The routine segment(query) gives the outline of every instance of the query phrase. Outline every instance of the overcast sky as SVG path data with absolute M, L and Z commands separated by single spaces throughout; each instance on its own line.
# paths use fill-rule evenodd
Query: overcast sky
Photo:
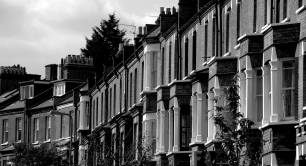
M 158 15 L 160 6 L 169 7 L 177 6 L 177 0 L 0 0 L 0 66 L 10 66 L 14 64 L 19 64 L 26 67 L 28 73 L 40 74 L 44 75 L 44 66 L 48 64 L 59 63 L 61 58 L 69 54 L 80 54 L 80 48 L 85 47 L 85 37 L 91 35 L 93 26 L 98 25 L 101 19 L 107 19 L 109 13 L 115 12 L 121 23 L 126 24 L 141 26 L 147 23 L 153 23 Z M 134 31 L 132 29 L 127 31 Z

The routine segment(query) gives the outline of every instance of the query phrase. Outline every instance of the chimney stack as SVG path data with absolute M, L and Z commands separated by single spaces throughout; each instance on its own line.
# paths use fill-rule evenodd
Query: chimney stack
M 46 65 L 45 68 L 45 79 L 49 81 L 57 80 L 57 73 L 58 65 L 56 64 L 48 64 L 50 65 Z
M 167 15 L 171 15 L 171 8 L 166 8 L 166 13 Z
M 174 6 L 172 9 L 172 14 L 176 14 L 176 8 Z
M 140 26 L 139 28 L 138 26 L 138 33 L 139 35 L 143 35 L 143 31 L 141 30 L 144 29 Z
M 160 7 L 160 14 L 165 14 L 165 12 L 164 7 Z

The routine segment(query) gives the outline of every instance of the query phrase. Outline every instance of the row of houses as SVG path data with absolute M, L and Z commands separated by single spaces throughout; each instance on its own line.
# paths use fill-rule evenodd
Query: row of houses
M 54 143 L 68 155 L 74 165 L 123 165 L 129 162 L 143 161 L 148 165 L 168 166 L 188 165 L 195 166 L 204 164 L 201 155 L 204 149 L 211 154 L 210 160 L 214 160 L 214 154 L 221 147 L 216 135 L 217 129 L 212 117 L 216 114 L 215 107 L 224 105 L 220 101 L 224 101 L 224 89 L 231 85 L 233 76 L 239 75 L 240 112 L 247 118 L 255 122 L 255 128 L 261 131 L 262 143 L 261 165 L 266 166 L 299 165 L 305 160 L 305 121 L 306 96 L 304 96 L 305 86 L 305 52 L 306 0 L 289 1 L 282 0 L 179 0 L 178 8 L 160 8 L 160 14 L 154 24 L 148 24 L 140 28 L 134 46 L 122 45 L 116 56 L 122 57 L 122 61 L 114 66 L 112 71 L 101 80 L 92 80 L 94 73 L 92 60 L 81 56 L 68 56 L 61 61 L 60 65 L 46 65 L 46 79 L 20 82 L 17 89 L 1 95 L 0 119 L 2 124 L 0 128 L 2 135 L 0 153 L 3 166 L 13 157 L 13 144 L 17 142 L 26 142 L 38 146 L 44 143 Z

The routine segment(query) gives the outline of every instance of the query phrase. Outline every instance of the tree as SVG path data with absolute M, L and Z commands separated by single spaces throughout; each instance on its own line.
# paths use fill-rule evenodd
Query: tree
M 250 165 L 255 166 L 260 164 L 261 146 L 261 132 L 253 127 L 254 126 L 254 122 L 245 117 L 238 109 L 240 105 L 239 100 L 239 87 L 237 83 L 238 77 L 234 77 L 232 84 L 228 87 L 224 88 L 225 100 L 225 106 L 221 104 L 216 106 L 215 109 L 216 114 L 213 116 L 217 130 L 216 138 L 220 141 L 221 145 L 221 151 L 219 151 L 217 155 L 219 158 L 219 163 L 226 163 L 232 166 L 246 165 Z M 217 98 L 215 102 L 219 102 Z
M 93 32 L 90 39 L 86 37 L 86 44 L 85 48 L 82 48 L 81 51 L 82 54 L 87 57 L 92 57 L 93 59 L 96 70 L 97 77 L 100 78 L 105 74 L 106 74 L 108 69 L 112 67 L 114 59 L 115 59 L 114 55 L 117 53 L 120 42 L 121 43 L 126 40 L 124 38 L 125 33 L 126 32 L 119 29 L 119 19 L 116 18 L 115 14 L 110 14 L 108 20 L 103 20 L 101 21 L 99 26 L 96 26 L 92 28 Z
M 57 166 L 63 166 L 68 165 L 68 161 L 64 160 L 59 154 L 57 148 L 53 145 L 50 146 L 46 144 L 41 144 L 40 146 L 36 147 L 22 143 L 19 143 L 14 145 L 15 153 L 15 157 L 13 161 L 16 165 L 17 166 L 30 166 L 34 165 L 39 166 L 52 166 L 50 165 Z

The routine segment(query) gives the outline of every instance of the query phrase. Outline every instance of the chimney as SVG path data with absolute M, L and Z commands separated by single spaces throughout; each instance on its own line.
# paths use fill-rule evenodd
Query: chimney
M 57 73 L 58 65 L 56 64 L 48 64 L 50 65 L 46 65 L 45 68 L 45 79 L 49 81 L 57 80 Z
M 171 15 L 171 8 L 166 8 L 166 13 L 167 15 Z
M 176 14 L 176 8 L 174 6 L 172 9 L 172 14 Z
M 179 11 L 178 13 L 179 17 L 178 21 L 179 19 L 179 25 L 181 26 L 189 20 L 197 11 L 198 4 L 198 0 L 179 0 L 178 7 L 179 5 Z
M 198 4 L 197 2 L 198 7 L 198 11 L 200 11 L 201 8 L 205 6 L 204 5 L 208 2 L 210 1 L 208 0 L 198 0 Z
M 139 28 L 138 26 L 138 33 L 139 35 L 143 35 L 142 29 L 141 25 Z
M 165 14 L 165 12 L 164 7 L 160 7 L 160 13 L 161 15 Z
M 147 33 L 147 29 L 146 25 L 143 29 L 143 35 L 146 35 Z

